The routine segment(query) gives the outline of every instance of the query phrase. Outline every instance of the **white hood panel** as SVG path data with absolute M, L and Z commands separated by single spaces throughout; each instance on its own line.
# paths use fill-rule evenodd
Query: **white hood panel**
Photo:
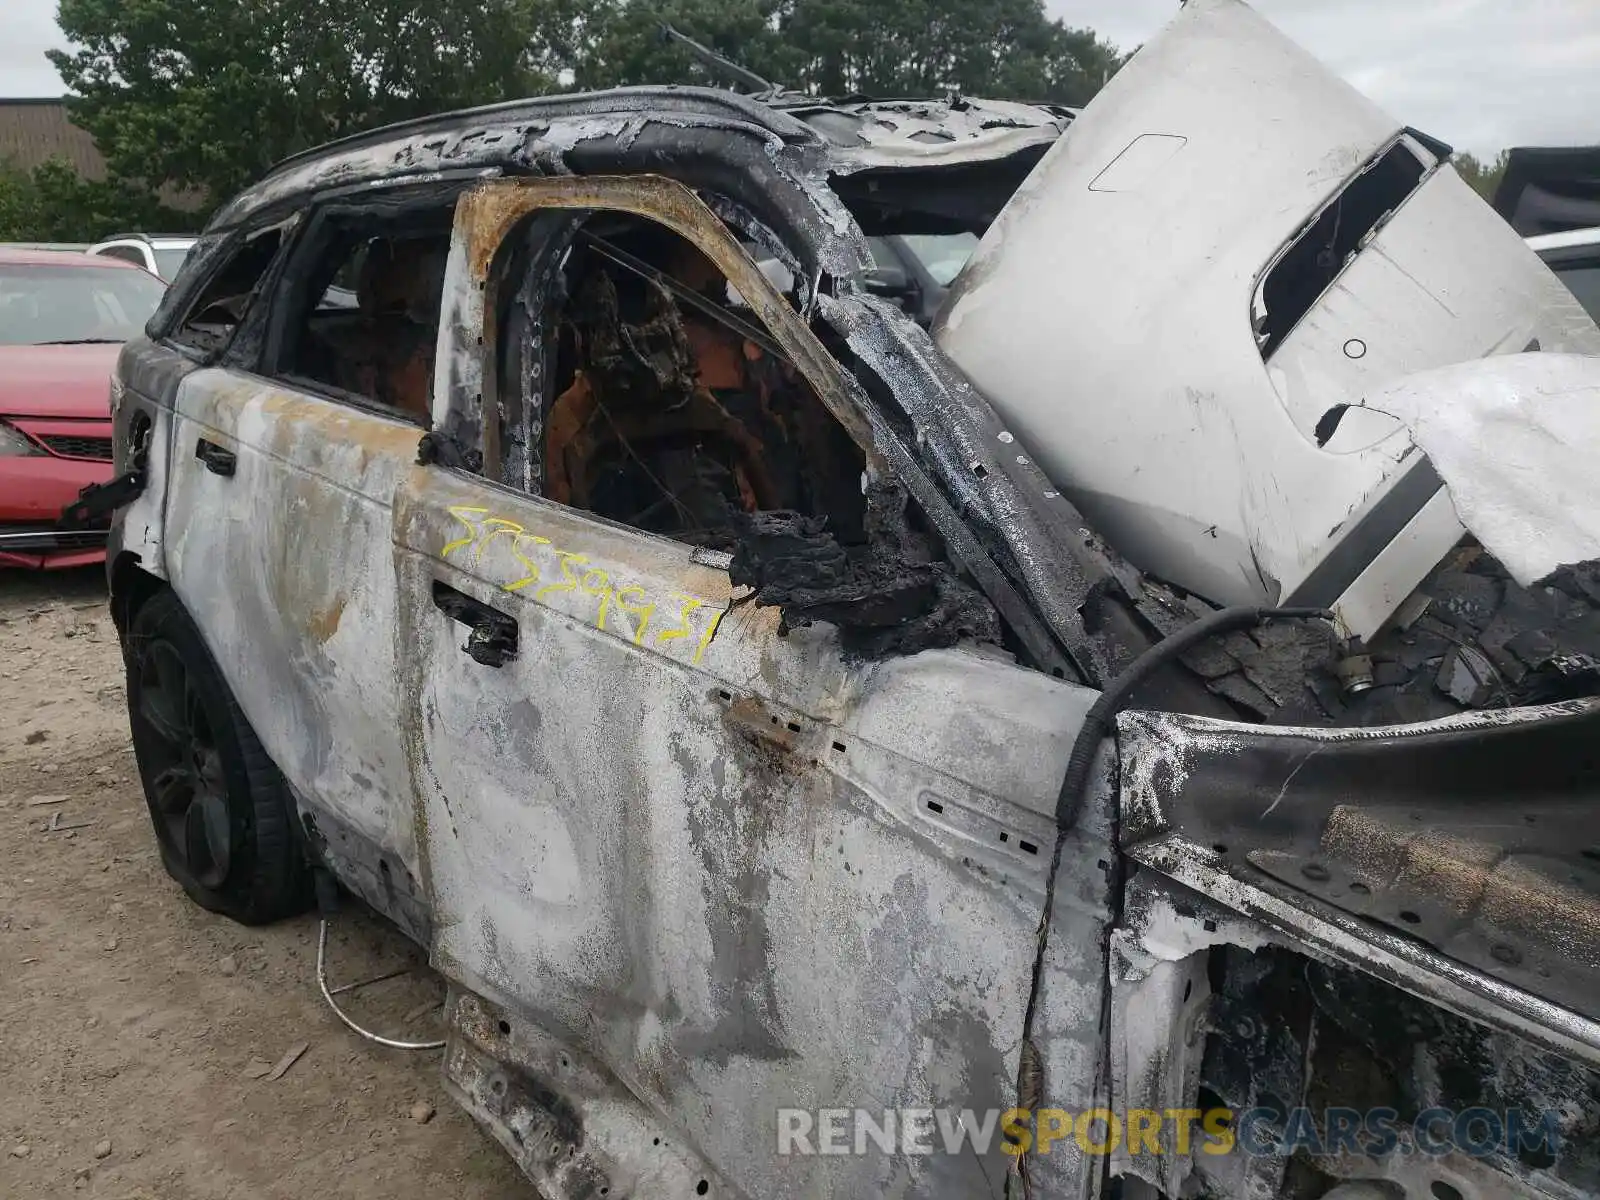
M 1325 449 L 1316 440 L 1318 418 L 1393 378 L 1461 359 L 1520 351 L 1537 338 L 1542 349 L 1600 352 L 1600 337 L 1545 268 L 1446 165 L 1426 177 L 1277 347 L 1269 370 L 1251 322 L 1257 284 L 1281 251 L 1363 167 L 1395 143 L 1403 128 L 1237 0 L 1194 0 L 1097 95 L 1010 202 L 957 282 L 935 329 L 936 341 L 998 408 L 1024 447 L 1106 538 L 1138 566 L 1219 602 L 1334 601 L 1439 486 L 1400 423 L 1363 411 L 1348 417 Z M 1408 562 L 1384 567 L 1390 591 L 1415 585 L 1460 531 L 1436 520 L 1424 539 L 1413 528 Z M 1366 362 L 1345 349 L 1358 327 Z

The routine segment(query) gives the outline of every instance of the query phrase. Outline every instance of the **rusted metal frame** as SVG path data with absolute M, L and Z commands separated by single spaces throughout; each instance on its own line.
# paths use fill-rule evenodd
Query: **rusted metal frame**
M 451 405 L 481 427 L 486 476 L 499 452 L 499 432 L 482 418 L 492 394 L 491 376 L 495 373 L 491 304 L 497 253 L 517 223 L 537 209 L 592 209 L 626 213 L 653 221 L 692 242 L 740 292 L 791 362 L 867 457 L 868 470 L 881 474 L 886 465 L 870 423 L 853 403 L 842 371 L 712 211 L 688 187 L 666 177 L 645 175 L 620 177 L 571 177 L 500 180 L 473 188 L 458 203 L 454 240 L 465 247 L 467 282 L 484 294 L 483 345 L 479 348 L 485 385 L 481 397 L 450 396 Z

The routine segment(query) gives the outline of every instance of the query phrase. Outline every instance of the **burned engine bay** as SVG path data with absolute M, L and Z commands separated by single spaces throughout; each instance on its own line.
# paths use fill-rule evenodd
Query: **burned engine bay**
M 1468 1019 L 1364 971 L 1301 950 L 1223 905 L 1138 868 L 1127 885 L 1123 922 L 1112 941 L 1113 1096 L 1118 1105 L 1137 1110 L 1225 1113 L 1237 1153 L 1148 1153 L 1130 1144 L 1117 1165 L 1125 1196 L 1178 1196 L 1225 1200 L 1454 1200 L 1536 1195 L 1575 1200 L 1600 1188 L 1600 1075 L 1593 1066 Z

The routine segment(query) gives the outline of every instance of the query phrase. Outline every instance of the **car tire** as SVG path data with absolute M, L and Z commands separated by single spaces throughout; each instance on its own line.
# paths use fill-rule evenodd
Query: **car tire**
M 312 898 L 310 867 L 295 830 L 294 805 L 286 783 L 268 756 L 221 675 L 195 623 L 172 591 L 161 591 L 139 609 L 128 632 L 125 654 L 130 727 L 147 805 L 166 870 L 198 905 L 248 925 L 263 924 L 306 910 Z

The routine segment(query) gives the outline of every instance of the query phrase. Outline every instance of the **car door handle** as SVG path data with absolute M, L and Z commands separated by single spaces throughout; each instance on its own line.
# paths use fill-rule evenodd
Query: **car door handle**
M 434 605 L 448 617 L 470 627 L 467 641 L 459 648 L 476 662 L 498 669 L 517 656 L 518 624 L 514 618 L 451 587 L 441 581 L 435 580 L 432 588 Z
M 197 441 L 195 455 L 209 471 L 220 476 L 228 477 L 235 474 L 237 459 L 235 454 L 208 440 L 202 438 Z

